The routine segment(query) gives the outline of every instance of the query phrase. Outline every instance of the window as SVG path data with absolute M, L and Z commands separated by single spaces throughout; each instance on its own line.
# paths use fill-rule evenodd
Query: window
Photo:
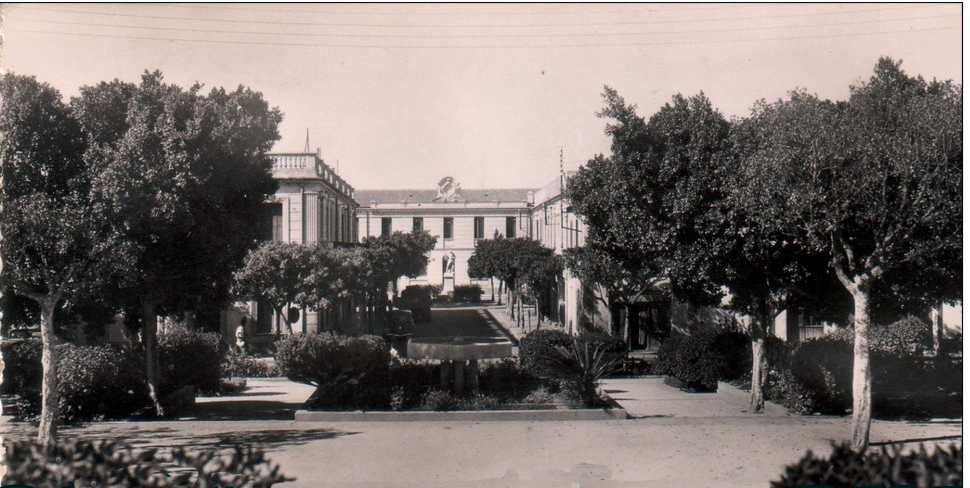
M 443 220 L 443 235 L 444 239 L 453 239 L 453 218 L 449 217 L 445 217 Z
M 412 227 L 412 232 L 415 233 L 423 231 L 423 218 L 419 217 L 415 217 L 413 218 Z
M 506 238 L 516 238 L 516 217 L 506 217 Z
M 474 217 L 474 239 L 480 239 L 484 238 L 484 217 Z
M 274 203 L 269 205 L 268 212 L 268 218 L 266 222 L 268 225 L 267 231 L 264 237 L 267 240 L 278 242 L 282 241 L 282 203 Z
M 381 237 L 389 237 L 392 232 L 392 219 L 388 217 L 383 217 L 385 218 L 381 218 Z

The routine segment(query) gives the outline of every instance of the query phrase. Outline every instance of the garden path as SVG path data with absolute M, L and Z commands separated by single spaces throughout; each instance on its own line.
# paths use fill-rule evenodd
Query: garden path
M 662 376 L 644 376 L 646 377 L 606 379 L 601 387 L 634 418 L 688 417 L 698 418 L 733 417 L 779 417 L 788 415 L 782 406 L 769 402 L 765 406 L 765 413 L 761 414 L 750 413 L 748 405 L 748 393 L 721 381 L 717 393 L 690 393 L 665 384 Z

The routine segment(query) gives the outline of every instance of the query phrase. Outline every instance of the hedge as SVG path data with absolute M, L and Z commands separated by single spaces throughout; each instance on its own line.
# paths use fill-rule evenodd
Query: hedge
M 904 453 L 897 447 L 892 450 L 883 447 L 877 451 L 856 452 L 846 444 L 834 445 L 832 454 L 826 458 L 816 456 L 810 450 L 797 462 L 786 467 L 780 480 L 771 482 L 772 488 L 790 488 L 814 486 L 847 487 L 882 486 L 931 487 L 962 486 L 962 448 L 956 444 L 934 449 L 932 453 L 928 452 L 922 444 L 917 451 Z
M 65 486 L 140 486 L 160 488 L 239 486 L 266 487 L 293 480 L 283 475 L 278 466 L 271 463 L 261 451 L 248 447 L 234 446 L 229 454 L 214 450 L 187 451 L 182 448 L 173 448 L 164 450 L 146 449 L 136 452 L 128 443 L 112 440 L 92 441 L 64 438 L 58 440 L 52 448 L 46 448 L 32 441 L 8 441 L 5 445 L 6 453 L 5 462 L 7 469 L 2 482 L 6 485 L 32 486 L 38 488 L 61 488 Z
M 711 391 L 717 391 L 717 384 L 724 366 L 724 358 L 714 350 L 714 335 L 709 333 L 692 335 L 673 335 L 665 340 L 658 351 L 658 358 L 653 370 L 658 374 L 665 375 L 675 378 L 684 384 L 687 388 Z
M 310 334 L 288 336 L 277 341 L 275 358 L 279 368 L 290 380 L 316 386 L 316 390 L 307 401 L 307 406 L 313 408 L 360 409 L 384 407 L 388 404 L 389 365 L 391 358 L 386 342 L 380 337 L 368 335 L 353 337 Z
M 129 348 L 106 346 L 79 346 L 71 344 L 62 344 L 58 346 L 59 357 L 58 370 L 61 421 L 68 422 L 104 418 L 117 418 L 129 416 L 148 406 L 150 402 L 144 377 L 144 364 L 141 356 Z M 20 397 L 19 417 L 29 418 L 40 414 L 41 407 L 42 370 L 41 359 L 42 343 L 36 340 L 28 340 L 4 346 L 3 352 L 5 361 L 3 393 Z
M 219 393 L 223 364 L 228 348 L 217 333 L 196 331 L 180 326 L 170 328 L 158 336 L 158 344 L 161 390 L 163 395 L 177 390 L 185 386 L 193 386 L 197 392 L 207 394 Z

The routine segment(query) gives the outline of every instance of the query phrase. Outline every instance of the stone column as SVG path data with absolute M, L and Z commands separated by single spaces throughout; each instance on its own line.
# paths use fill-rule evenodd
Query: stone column
M 305 194 L 305 201 L 304 210 L 306 213 L 304 220 L 306 226 L 305 235 L 306 238 L 305 243 L 315 243 L 319 241 L 319 222 L 318 211 L 319 207 L 318 200 L 318 193 L 313 192 Z

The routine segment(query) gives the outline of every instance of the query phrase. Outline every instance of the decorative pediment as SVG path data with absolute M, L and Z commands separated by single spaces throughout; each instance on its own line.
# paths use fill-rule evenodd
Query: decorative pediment
M 460 184 L 455 181 L 453 177 L 447 176 L 438 181 L 438 186 L 437 193 L 433 200 L 435 202 L 439 202 L 446 203 L 462 201 L 464 200 L 461 190 Z

